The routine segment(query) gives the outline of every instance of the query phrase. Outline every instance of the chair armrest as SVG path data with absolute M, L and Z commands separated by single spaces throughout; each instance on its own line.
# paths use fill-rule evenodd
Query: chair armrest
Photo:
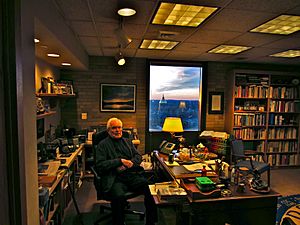
M 264 153 L 262 152 L 251 150 L 246 150 L 244 151 L 245 155 L 264 155 Z
M 242 155 L 234 154 L 233 157 L 238 158 L 246 159 L 251 157 L 250 156 L 244 155 Z

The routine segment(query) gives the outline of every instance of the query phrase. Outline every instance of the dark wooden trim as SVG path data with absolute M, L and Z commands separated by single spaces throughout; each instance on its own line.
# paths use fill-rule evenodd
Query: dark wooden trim
M 1 105 L 4 110 L 1 114 L 1 118 L 4 122 L 1 129 L 4 128 L 0 135 L 1 140 L 1 144 L 4 149 L 3 157 L 4 156 L 1 170 L 4 180 L 4 190 L 7 194 L 2 205 L 8 206 L 5 212 L 4 208 L 0 211 L 9 214 L 7 215 L 3 215 L 4 222 L 1 215 L 1 223 L 6 224 L 22 224 L 21 206 L 22 204 L 21 198 L 20 183 L 19 160 L 18 136 L 17 111 L 16 80 L 16 31 L 18 26 L 16 21 L 20 14 L 20 2 L 16 0 L 3 0 L 1 3 L 1 29 L 2 33 L 1 40 L 1 85 L 1 96 L 4 96 L 0 100 Z M 1 191 L 4 196 L 3 190 L 1 187 Z

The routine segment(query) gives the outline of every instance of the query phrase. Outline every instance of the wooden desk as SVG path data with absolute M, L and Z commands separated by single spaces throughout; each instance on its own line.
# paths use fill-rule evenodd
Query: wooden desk
M 60 156 L 56 158 L 61 161 L 62 159 L 67 160 L 62 164 L 61 164 L 56 176 L 56 180 L 48 187 L 49 195 L 48 205 L 47 203 L 43 209 L 45 217 L 45 225 L 52 224 L 52 220 L 58 225 L 62 224 L 63 218 L 64 210 L 68 205 L 70 203 L 71 197 L 69 193 L 71 188 L 73 192 L 74 190 L 80 186 L 83 172 L 77 156 L 83 156 L 82 161 L 84 161 L 84 148 L 82 144 L 80 147 L 73 152 L 71 154 L 69 157 L 62 157 Z M 77 177 L 78 173 L 81 176 Z
M 199 173 L 192 172 L 188 170 L 183 166 L 169 166 L 165 163 L 167 160 L 168 156 L 158 153 L 154 153 L 155 160 L 154 165 L 162 168 L 173 178 L 178 179 L 193 178 L 201 176 L 201 174 Z M 216 177 L 216 173 L 213 171 L 208 171 L 207 174 L 208 177 Z
M 187 204 L 179 208 L 177 207 L 173 215 L 176 215 L 176 218 L 181 217 L 185 219 L 176 219 L 173 224 L 180 225 L 184 224 L 195 225 L 223 225 L 226 223 L 233 225 L 274 225 L 276 220 L 277 199 L 280 195 L 272 190 L 267 194 L 259 194 L 252 191 L 247 187 L 245 193 L 240 193 L 236 192 L 237 186 L 231 186 L 230 189 L 233 195 L 228 197 L 206 198 L 193 198 L 188 195 Z M 188 174 L 183 174 L 184 170 L 177 166 L 177 168 L 169 167 L 165 164 L 163 157 L 159 154 L 154 153 L 154 164 L 158 167 L 165 169 L 165 172 L 168 173 L 171 179 L 175 179 L 180 178 L 181 184 L 186 190 L 187 192 L 191 191 L 200 192 L 193 182 L 188 182 L 186 178 L 192 178 L 193 174 L 189 172 Z M 168 207 L 167 202 L 159 202 L 157 198 L 155 197 L 156 202 L 159 208 Z M 199 173 L 194 175 L 199 176 Z

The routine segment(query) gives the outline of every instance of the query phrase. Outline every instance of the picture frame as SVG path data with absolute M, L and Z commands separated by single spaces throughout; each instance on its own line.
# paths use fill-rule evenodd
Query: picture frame
M 107 84 L 103 83 L 101 84 L 100 85 L 100 104 L 99 102 L 100 111 L 105 112 L 135 112 L 136 108 L 136 85 L 134 84 Z
M 208 113 L 211 114 L 223 114 L 224 112 L 224 92 L 209 92 L 209 99 L 208 104 L 209 102 L 208 109 Z
M 67 80 L 63 79 L 65 80 L 58 80 L 57 84 L 56 88 L 57 86 L 57 90 L 56 92 L 59 94 L 67 94 L 72 95 L 74 94 L 73 85 L 73 80 Z M 55 93 L 55 91 L 53 92 Z

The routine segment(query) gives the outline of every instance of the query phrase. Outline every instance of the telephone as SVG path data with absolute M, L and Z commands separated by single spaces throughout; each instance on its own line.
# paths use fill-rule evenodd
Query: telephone
M 175 144 L 170 142 L 169 142 L 165 140 L 159 145 L 159 149 L 160 153 L 167 154 L 173 153 L 172 152 L 173 148 L 174 150 Z

